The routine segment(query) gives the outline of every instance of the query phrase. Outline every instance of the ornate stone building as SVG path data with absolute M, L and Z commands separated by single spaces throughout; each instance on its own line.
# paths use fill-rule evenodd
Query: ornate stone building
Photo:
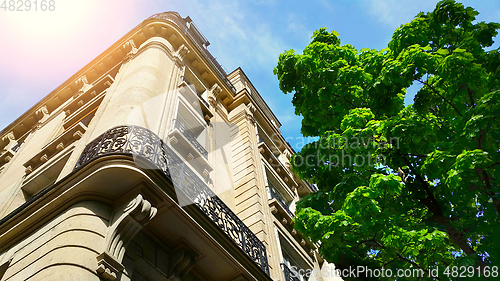
M 319 269 L 324 263 L 316 250 L 316 245 L 305 239 L 292 228 L 294 204 L 302 196 L 315 191 L 315 187 L 295 177 L 290 170 L 289 157 L 294 152 L 280 134 L 279 122 L 240 68 L 227 74 L 207 50 L 209 43 L 189 18 L 181 18 L 176 12 L 166 12 L 148 18 L 40 101 L 0 133 L 0 280 L 299 280 L 308 279 L 294 274 L 293 269 Z M 308 280 L 324 280 L 320 276 Z

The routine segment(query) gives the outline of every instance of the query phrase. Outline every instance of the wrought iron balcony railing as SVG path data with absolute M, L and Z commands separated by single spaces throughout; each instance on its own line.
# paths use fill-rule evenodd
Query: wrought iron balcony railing
M 208 152 L 197 140 L 196 135 L 193 128 L 188 124 L 186 120 L 185 120 L 179 116 L 174 121 L 174 128 L 178 129 L 186 138 L 198 151 L 201 154 L 207 159 L 208 157 Z
M 294 217 L 294 213 L 291 211 L 286 203 L 286 201 L 283 197 L 271 183 L 268 183 L 271 197 L 270 200 L 272 199 L 276 199 L 276 200 L 281 206 L 292 218 Z
M 301 281 L 301 279 L 296 275 L 300 274 L 296 271 L 295 272 L 290 269 L 286 264 L 282 263 L 283 273 L 284 273 L 285 281 Z
M 75 166 L 75 170 L 84 166 L 97 158 L 107 155 L 131 155 L 145 160 L 152 164 L 157 169 L 161 170 L 166 177 L 172 181 L 176 189 L 180 191 L 190 200 L 220 229 L 252 260 L 269 276 L 269 268 L 265 246 L 255 235 L 208 186 L 177 156 L 173 150 L 154 133 L 145 128 L 137 126 L 118 126 L 107 131 L 86 146 Z

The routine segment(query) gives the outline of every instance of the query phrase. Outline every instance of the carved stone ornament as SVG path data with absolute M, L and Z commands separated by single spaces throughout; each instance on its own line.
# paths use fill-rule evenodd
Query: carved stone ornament
M 122 261 L 126 248 L 135 235 L 156 215 L 157 209 L 151 205 L 149 201 L 145 200 L 141 194 L 139 194 L 123 208 L 116 211 L 113 216 L 112 223 L 108 228 L 105 242 L 106 250 L 97 257 L 98 263 L 98 267 L 96 271 L 104 280 L 115 280 L 117 276 L 123 269 Z
M 215 97 L 216 97 L 222 92 L 222 88 L 218 85 L 220 84 L 215 83 L 211 88 L 210 90 Z
M 255 123 L 254 113 L 256 109 L 252 104 L 248 104 L 246 108 L 245 109 L 245 116 L 248 121 L 253 124 Z
M 92 87 L 88 82 L 87 77 L 84 75 L 82 75 L 82 76 L 75 81 L 75 82 L 79 88 L 79 89 L 73 96 L 74 100 L 75 99 L 77 98 L 87 91 Z
M 216 108 L 217 106 L 217 101 L 215 97 L 213 96 L 208 96 L 208 102 L 212 108 Z
M 39 121 L 35 123 L 31 128 L 32 131 L 35 131 L 41 128 L 42 127 L 42 123 Z
M 127 52 L 127 56 L 126 54 L 123 60 L 123 63 L 125 63 L 134 58 L 138 51 L 138 49 L 135 44 L 133 39 L 131 39 L 123 45 L 124 50 Z
M 3 137 L 2 138 L 2 143 L 0 143 L 0 147 L 5 148 L 3 149 L 2 149 L 0 153 L 4 151 L 5 150 L 9 149 L 14 146 L 17 142 L 16 142 L 14 133 L 13 132 L 9 132 Z
M 183 44 L 177 49 L 177 50 L 174 54 L 174 56 L 180 61 L 178 62 L 182 62 L 187 54 L 190 52 L 188 48 Z
M 44 105 L 36 111 L 37 118 L 39 119 L 39 122 L 43 122 L 47 120 L 49 116 L 49 112 L 47 108 L 48 107 Z
M 248 110 L 253 114 L 255 113 L 256 109 L 256 108 L 253 104 L 249 103 L 247 106 Z

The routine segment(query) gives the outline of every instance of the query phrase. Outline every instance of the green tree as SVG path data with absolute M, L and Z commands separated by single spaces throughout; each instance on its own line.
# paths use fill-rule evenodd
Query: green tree
M 473 266 L 484 271 L 486 266 L 500 266 L 500 136 L 500 49 L 490 50 L 500 24 L 474 21 L 478 11 L 451 0 L 438 2 L 434 11 L 419 14 L 410 22 L 397 29 L 385 50 L 357 49 L 350 45 L 341 45 L 338 33 L 323 28 L 314 32 L 311 42 L 300 55 L 291 50 L 281 54 L 274 72 L 278 77 L 281 91 L 292 94 L 295 113 L 303 116 L 302 135 L 317 136 L 318 140 L 307 145 L 293 157 L 292 170 L 302 178 L 317 184 L 320 190 L 302 199 L 297 205 L 295 228 L 311 239 L 320 243 L 320 253 L 339 268 L 362 265 L 372 269 L 423 269 L 430 280 L 428 269 L 440 268 L 439 280 L 448 280 L 444 271 L 447 266 Z M 414 104 L 405 107 L 403 101 L 407 88 L 414 83 L 423 85 L 414 98 Z M 394 281 L 394 277 L 377 279 Z M 477 268 L 473 279 L 479 279 Z

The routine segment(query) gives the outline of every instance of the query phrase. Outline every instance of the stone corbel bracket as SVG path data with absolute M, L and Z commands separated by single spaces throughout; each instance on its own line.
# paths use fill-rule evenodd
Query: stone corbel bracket
M 245 116 L 250 123 L 255 124 L 254 111 L 255 113 L 256 109 L 254 105 L 250 104 L 249 103 L 245 109 Z
M 9 133 L 2 137 L 2 143 L 0 143 L 0 154 L 14 146 L 17 142 L 16 141 L 15 136 L 13 132 L 9 132 Z
M 176 50 L 174 54 L 173 54 L 176 59 L 178 64 L 182 65 L 182 63 L 187 54 L 189 54 L 190 51 L 189 51 L 188 47 L 183 44 Z
M 79 89 L 73 96 L 73 98 L 77 98 L 87 91 L 92 88 L 92 85 L 88 83 L 87 77 L 84 75 L 83 75 L 75 81 L 76 84 Z
M 46 105 L 44 105 L 36 111 L 37 118 L 39 119 L 38 122 L 42 123 L 46 121 L 49 117 L 49 115 L 50 115 Z
M 195 255 L 191 252 L 181 248 L 174 251 L 170 258 L 171 258 L 168 268 L 168 274 L 167 278 L 174 280 L 179 281 L 191 270 L 194 265 L 196 260 Z
M 210 88 L 208 98 L 208 102 L 212 108 L 216 108 L 218 104 L 217 102 L 217 98 L 220 94 L 222 92 L 222 88 L 219 86 L 220 85 L 216 83 Z
M 124 267 L 121 263 L 123 259 L 125 251 L 128 245 L 139 231 L 148 223 L 153 219 L 157 212 L 156 208 L 152 206 L 150 202 L 144 199 L 142 195 L 139 194 L 125 206 L 115 211 L 113 217 L 112 222 L 108 228 L 105 244 L 107 249 L 97 257 L 98 263 L 97 272 L 104 280 L 115 280 Z
M 135 44 L 133 39 L 128 40 L 123 46 L 123 48 L 127 53 L 124 58 L 123 61 L 123 63 L 125 63 L 134 58 L 138 52 L 138 49 Z

